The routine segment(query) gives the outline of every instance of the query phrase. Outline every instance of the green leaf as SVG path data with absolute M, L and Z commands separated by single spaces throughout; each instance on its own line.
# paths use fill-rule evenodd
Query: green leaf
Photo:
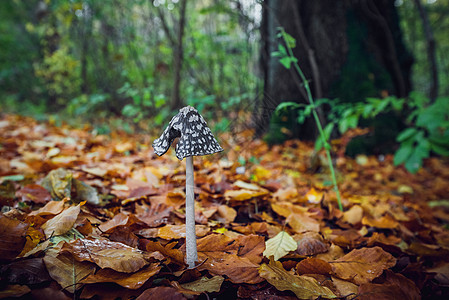
M 417 134 L 419 132 L 414 128 L 408 128 L 403 131 L 397 136 L 396 141 L 401 142 L 403 142 L 409 139 Z
M 393 162 L 395 166 L 397 166 L 404 162 L 408 159 L 411 154 L 413 150 L 413 148 L 412 144 L 408 144 L 406 145 L 401 145 L 401 147 L 395 153 Z
M 449 149 L 446 148 L 434 143 L 431 143 L 431 150 L 436 153 L 442 156 L 449 156 Z
M 294 38 L 289 34 L 284 31 L 283 33 L 283 37 L 288 47 L 292 49 L 296 47 L 296 42 L 295 38 Z
M 20 175 L 11 175 L 0 177 L 0 182 L 3 182 L 8 180 L 11 181 L 20 181 L 24 179 L 25 178 L 24 175 L 18 174 Z
M 284 57 L 279 60 L 279 61 L 286 69 L 290 69 L 292 61 L 293 60 L 289 57 Z
M 411 173 L 416 173 L 422 165 L 422 158 L 421 154 L 419 150 L 415 149 L 404 163 L 405 168 Z

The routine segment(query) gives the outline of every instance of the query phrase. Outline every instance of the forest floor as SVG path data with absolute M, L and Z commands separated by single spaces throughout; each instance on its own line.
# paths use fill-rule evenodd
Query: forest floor
M 320 156 L 313 156 L 313 145 L 294 140 L 270 147 L 247 131 L 236 134 L 226 133 L 216 138 L 226 151 L 212 155 L 194 158 L 195 174 L 196 224 L 199 266 L 188 270 L 184 262 L 185 246 L 185 161 L 179 161 L 171 150 L 161 158 L 155 155 L 151 146 L 154 137 L 113 132 L 110 136 L 92 135 L 88 128 L 80 129 L 54 125 L 15 115 L 2 115 L 0 119 L 0 251 L 0 298 L 19 297 L 26 299 L 193 299 L 314 299 L 318 298 L 365 299 L 447 299 L 449 291 L 449 161 L 430 157 L 417 174 L 410 174 L 402 167 L 393 167 L 392 157 L 359 156 L 354 159 L 344 156 L 336 141 L 335 146 L 340 152 L 335 162 L 344 211 L 339 211 L 328 170 Z

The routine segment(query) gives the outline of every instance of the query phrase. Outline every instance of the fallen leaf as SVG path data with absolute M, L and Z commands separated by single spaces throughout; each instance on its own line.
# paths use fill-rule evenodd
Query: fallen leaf
M 363 216 L 363 209 L 361 206 L 357 205 L 353 205 L 351 208 L 343 213 L 343 217 L 342 220 L 352 225 L 357 224 L 362 220 Z
M 97 239 L 93 238 L 85 238 L 83 239 L 78 239 L 69 243 L 65 243 L 61 251 L 70 253 L 79 261 L 86 261 L 93 262 L 102 268 L 110 268 L 119 272 L 132 273 L 137 271 L 148 264 L 140 250 L 133 248 L 121 243 L 109 241 L 108 239 L 102 238 Z
M 81 282 L 84 283 L 90 283 L 109 282 L 113 282 L 118 284 L 126 288 L 133 289 L 137 289 L 144 285 L 146 281 L 159 272 L 161 268 L 158 263 L 153 263 L 142 269 L 134 273 L 126 273 L 118 272 L 108 268 L 102 269 L 95 273 L 90 275 Z
M 28 286 L 24 285 L 7 285 L 4 289 L 0 291 L 0 298 L 6 298 L 13 297 L 15 298 L 23 296 L 29 293 L 31 290 Z
M 174 288 L 170 287 L 159 286 L 157 287 L 151 288 L 144 291 L 140 296 L 135 299 L 137 300 L 158 299 L 177 300 L 182 300 L 186 299 L 185 297 Z
M 192 290 L 192 291 L 204 293 L 203 292 L 213 293 L 211 292 L 219 292 L 224 279 L 222 276 L 215 276 L 211 278 L 203 277 L 195 281 L 182 284 L 180 285 L 185 289 Z
M 163 239 L 167 240 L 185 238 L 186 234 L 186 226 L 184 225 L 166 225 L 160 228 L 159 228 L 157 236 Z M 211 229 L 207 226 L 203 225 L 195 225 L 195 229 L 196 237 L 202 237 L 206 235 L 210 230 Z
M 358 293 L 357 299 L 368 300 L 389 299 L 393 300 L 400 299 L 404 299 L 417 300 L 421 299 L 421 294 L 419 289 L 414 282 L 400 274 L 397 274 L 387 270 L 385 274 L 386 278 L 385 282 L 379 284 L 371 283 L 367 283 L 360 285 Z
M 373 218 L 369 216 L 367 216 L 363 217 L 362 222 L 363 225 L 367 225 L 367 226 L 379 228 L 384 229 L 393 229 L 397 227 L 400 224 L 389 215 L 388 214 L 379 218 Z
M 2 280 L 6 280 L 4 281 L 15 284 L 23 284 L 30 285 L 42 283 L 50 280 L 48 273 L 44 265 L 42 258 L 32 258 L 28 259 L 17 260 L 1 268 Z
M 224 197 L 228 200 L 241 201 L 243 201 L 262 196 L 267 194 L 268 192 L 265 190 L 261 191 L 257 191 L 246 189 L 242 189 L 238 190 L 228 190 L 224 193 Z
M 18 257 L 21 257 L 31 250 L 36 247 L 44 236 L 41 231 L 35 229 L 34 227 L 30 226 L 27 231 L 26 235 L 27 237 L 25 245 Z
M 342 279 L 350 281 L 358 285 L 369 282 L 380 275 L 381 275 L 384 270 L 393 267 L 396 263 L 396 259 L 390 254 L 379 247 L 375 247 L 371 248 L 367 248 L 355 249 L 332 263 L 332 269 L 336 276 Z
M 58 200 L 62 200 L 63 198 L 70 197 L 71 192 L 72 180 L 73 176 L 71 172 L 63 168 L 60 168 L 55 170 L 50 171 L 48 175 L 44 179 L 42 182 L 42 186 L 50 192 L 53 199 Z
M 68 253 L 59 253 L 59 248 L 51 248 L 46 251 L 44 258 L 45 265 L 51 277 L 60 284 L 62 288 L 72 293 L 73 293 L 83 285 L 79 282 L 95 271 L 95 265 L 91 263 L 87 262 L 80 262 L 76 260 L 73 256 Z
M 172 248 L 178 243 L 174 242 L 169 244 L 164 247 L 160 242 L 147 241 L 146 246 L 146 250 L 150 252 L 159 252 L 163 255 L 168 259 L 179 265 L 183 266 L 185 265 L 184 256 L 183 252 L 181 250 Z
M 332 269 L 331 265 L 327 262 L 323 260 L 316 258 L 307 258 L 297 263 L 296 268 L 297 274 L 301 275 L 306 274 L 318 274 L 327 275 L 331 274 L 332 270 Z
M 285 231 L 282 231 L 274 237 L 266 241 L 266 245 L 263 254 L 266 257 L 274 256 L 274 260 L 276 261 L 286 255 L 291 251 L 295 251 L 298 246 L 297 242 Z
M 50 201 L 44 206 L 37 210 L 33 211 L 28 215 L 30 216 L 41 216 L 52 215 L 56 215 L 63 211 L 66 200 L 62 200 L 60 201 Z
M 85 201 L 90 204 L 94 205 L 98 205 L 100 202 L 97 191 L 96 189 L 79 180 L 75 179 L 72 180 L 73 184 L 76 190 L 76 196 L 77 200 L 81 201 Z
M 21 253 L 26 243 L 26 235 L 29 225 L 29 224 L 16 220 L 7 217 L 0 213 L 0 261 L 5 260 L 9 260 L 14 258 Z
M 47 238 L 54 235 L 61 235 L 67 232 L 73 227 L 80 212 L 80 205 L 72 206 L 68 208 L 45 223 L 41 227 L 44 231 Z
M 358 289 L 359 287 L 351 282 L 343 280 L 340 279 L 332 276 L 331 278 L 332 282 L 337 290 L 341 297 L 346 297 L 346 299 L 356 299 L 358 293 Z
M 280 262 L 270 259 L 269 264 L 262 264 L 259 268 L 259 272 L 260 276 L 268 281 L 272 285 L 276 287 L 279 291 L 289 290 L 295 293 L 296 296 L 301 299 L 308 299 L 322 297 L 332 299 L 337 297 L 329 288 L 322 286 L 313 278 L 306 276 L 295 276 L 285 270 Z
M 20 200 L 24 202 L 26 201 L 30 201 L 34 203 L 46 203 L 51 200 L 51 194 L 43 187 L 39 185 L 35 184 L 28 184 L 16 192 L 16 197 L 18 197 L 22 199 Z
M 329 248 L 328 242 L 324 241 L 323 237 L 319 233 L 313 232 L 304 232 L 306 233 L 298 234 L 293 236 L 294 240 L 297 241 L 297 248 L 295 252 L 300 255 L 314 255 L 327 252 Z

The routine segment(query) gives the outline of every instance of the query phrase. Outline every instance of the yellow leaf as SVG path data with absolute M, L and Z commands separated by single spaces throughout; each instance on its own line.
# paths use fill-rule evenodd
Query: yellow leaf
M 181 284 L 183 288 L 197 292 L 206 292 L 210 293 L 215 292 L 219 292 L 222 284 L 224 280 L 224 277 L 220 276 L 215 276 L 211 278 L 203 277 L 198 280 L 192 282 Z
M 296 250 L 298 246 L 295 240 L 285 231 L 282 231 L 274 237 L 266 241 L 266 248 L 262 254 L 266 257 L 274 256 L 274 260 L 281 258 L 290 252 Z
M 337 296 L 328 288 L 320 285 L 314 278 L 302 275 L 303 276 L 296 276 L 286 271 L 280 262 L 270 259 L 270 264 L 262 264 L 259 268 L 259 275 L 266 280 L 280 291 L 289 290 L 295 293 L 298 298 L 303 299 L 319 298 L 319 297 L 331 299 Z

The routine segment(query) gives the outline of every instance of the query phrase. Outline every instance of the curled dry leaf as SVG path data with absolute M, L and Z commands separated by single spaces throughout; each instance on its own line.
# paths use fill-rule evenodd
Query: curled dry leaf
M 61 213 L 44 223 L 41 228 L 43 229 L 47 238 L 51 237 L 49 236 L 61 235 L 67 232 L 73 227 L 80 212 L 80 205 L 72 206 L 65 210 Z
M 158 229 L 158 231 L 157 236 L 163 239 L 168 240 L 176 239 L 185 238 L 186 234 L 186 226 L 184 225 L 166 225 Z M 210 228 L 208 226 L 202 225 L 196 225 L 195 228 L 195 232 L 197 237 L 202 237 L 206 235 L 206 234 L 210 232 Z
M 359 287 L 357 299 L 367 300 L 390 299 L 392 300 L 397 299 L 404 299 L 417 300 L 421 299 L 421 294 L 419 289 L 414 282 L 408 279 L 402 275 L 394 273 L 388 270 L 385 273 L 385 282 L 380 284 L 368 283 L 363 284 Z
M 390 254 L 379 247 L 372 248 L 355 249 L 332 263 L 332 268 L 335 275 L 341 279 L 348 280 L 358 285 L 369 282 L 380 275 L 381 275 L 384 270 L 393 267 L 396 263 L 396 259 Z
M 228 190 L 224 193 L 224 197 L 228 200 L 239 201 L 245 201 L 254 198 L 263 196 L 269 193 L 268 192 L 267 190 L 257 190 L 241 189 L 239 190 Z
M 120 213 L 116 215 L 111 219 L 101 224 L 99 227 L 100 230 L 105 233 L 110 233 L 115 228 L 119 226 L 130 226 L 137 223 L 142 223 L 137 217 L 132 214 L 128 214 Z
M 300 255 L 314 255 L 327 252 L 329 248 L 329 245 L 323 238 L 319 233 L 313 232 L 304 232 L 306 233 L 295 235 L 293 238 L 297 241 L 297 245 L 296 253 Z
M 0 213 L 0 260 L 7 260 L 12 259 L 19 255 L 23 249 L 26 243 L 26 235 L 29 225 L 29 224 L 16 220 L 7 217 Z
M 178 242 L 174 242 L 169 244 L 164 247 L 160 242 L 147 241 L 146 246 L 147 251 L 152 252 L 156 252 L 156 251 L 162 254 L 167 259 L 172 262 L 182 266 L 186 265 L 185 264 L 184 259 L 184 255 L 182 251 L 178 249 L 174 249 L 174 247 L 177 243 Z
M 222 284 L 224 280 L 224 277 L 220 276 L 215 276 L 211 278 L 203 277 L 195 281 L 187 283 L 181 284 L 181 287 L 185 289 L 191 290 L 197 292 L 206 292 L 210 293 L 215 292 L 219 292 Z
M 296 266 L 296 270 L 299 275 L 308 274 L 316 274 L 327 275 L 331 274 L 332 270 L 332 269 L 331 265 L 327 262 L 323 260 L 316 258 L 308 258 L 299 262 Z
M 286 255 L 291 251 L 295 251 L 298 246 L 295 240 L 285 231 L 282 231 L 274 237 L 266 241 L 265 246 L 266 246 L 263 255 L 266 257 L 274 256 L 274 260 L 276 261 Z
M 73 256 L 68 253 L 59 253 L 59 248 L 51 248 L 47 250 L 44 259 L 45 265 L 50 275 L 54 280 L 60 284 L 62 288 L 72 293 L 73 293 L 80 288 L 82 284 L 79 282 L 91 274 L 95 271 L 95 265 L 91 263 L 87 262 L 80 262 L 76 260 Z
M 93 262 L 102 268 L 110 268 L 119 272 L 132 273 L 137 271 L 148 264 L 141 251 L 118 242 L 113 242 L 104 238 L 97 239 L 91 238 L 86 238 L 84 239 L 78 239 L 69 243 L 65 243 L 61 251 L 71 253 L 79 261 L 88 261 Z
M 52 215 L 56 215 L 63 211 L 64 207 L 66 201 L 64 199 L 60 201 L 49 201 L 46 205 L 35 211 L 33 211 L 28 215 L 31 216 L 39 216 Z
M 159 272 L 161 268 L 158 263 L 154 263 L 134 273 L 129 274 L 129 273 L 118 272 L 113 270 L 109 268 L 101 269 L 97 272 L 88 276 L 87 278 L 82 281 L 82 283 L 90 283 L 111 282 L 116 283 L 126 288 L 133 289 L 137 289 L 144 285 L 146 281 Z
M 285 290 L 289 290 L 295 293 L 298 298 L 303 299 L 308 299 L 321 297 L 331 299 L 337 297 L 329 288 L 322 286 L 313 278 L 306 276 L 296 276 L 286 271 L 280 262 L 270 259 L 269 264 L 262 264 L 259 268 L 259 273 L 261 277 L 265 279 L 279 290 L 283 291 Z

